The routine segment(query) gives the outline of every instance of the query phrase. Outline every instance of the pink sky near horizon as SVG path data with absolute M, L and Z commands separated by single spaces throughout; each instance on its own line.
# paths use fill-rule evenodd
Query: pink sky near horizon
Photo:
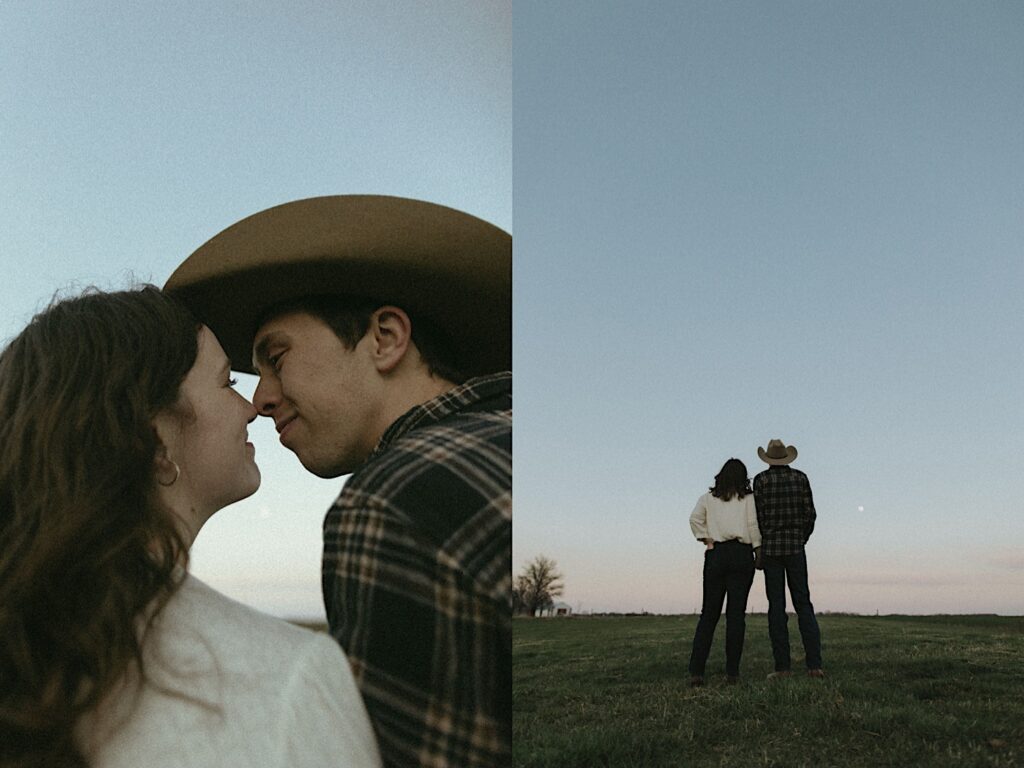
M 996 614 L 1006 616 L 1024 616 L 1024 554 L 1008 548 L 991 552 L 965 547 L 964 562 L 954 564 L 926 553 L 905 556 L 902 569 L 887 566 L 883 557 L 871 562 L 832 562 L 816 557 L 812 543 L 808 548 L 810 596 L 817 612 L 918 615 L 949 614 Z M 560 600 L 583 612 L 691 614 L 700 612 L 702 591 L 701 572 L 703 547 L 694 541 L 693 546 L 673 563 L 667 557 L 654 563 L 647 561 L 641 578 L 630 578 L 628 569 L 618 570 L 618 563 L 606 563 L 598 567 L 572 557 L 555 558 L 564 577 L 565 588 Z M 765 613 L 767 609 L 762 573 L 757 571 L 748 599 L 748 613 Z M 787 597 L 788 611 L 793 612 Z

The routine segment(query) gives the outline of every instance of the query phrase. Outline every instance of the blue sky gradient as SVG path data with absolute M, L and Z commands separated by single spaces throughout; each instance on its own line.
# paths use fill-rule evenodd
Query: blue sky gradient
M 510 231 L 512 211 L 511 5 L 455 0 L 428 3 L 352 2 L 329 4 L 300 1 L 286 4 L 177 2 L 168 4 L 43 2 L 0 5 L 0 244 L 4 278 L 0 283 L 0 338 L 11 338 L 58 291 L 70 294 L 90 284 L 119 290 L 138 280 L 162 284 L 183 258 L 209 238 L 242 217 L 285 201 L 326 194 L 389 194 L 429 200 L 464 210 Z M 271 422 L 261 418 L 250 429 L 264 480 L 258 494 L 219 513 L 204 527 L 192 551 L 194 572 L 212 585 L 248 603 L 283 616 L 322 617 L 320 590 L 321 522 L 342 481 L 313 478 L 279 443 Z M 250 398 L 256 379 L 241 375 L 240 391 Z
M 0 336 L 10 337 L 59 290 L 165 280 L 181 259 L 230 222 L 279 202 L 321 194 L 381 193 L 435 200 L 515 230 L 515 569 L 540 552 L 556 558 L 566 575 L 565 601 L 582 610 L 692 611 L 699 606 L 701 547 L 692 540 L 685 518 L 724 461 L 734 455 L 759 472 L 756 448 L 776 436 L 796 445 L 814 488 L 820 523 L 808 549 L 812 592 L 818 610 L 1024 613 L 1024 524 L 1017 479 L 1024 424 L 1020 304 L 1024 279 L 1024 9 L 1012 2 L 551 3 L 424 3 L 376 2 L 139 6 L 127 3 L 5 5 L 0 11 L 0 254 Z M 195 573 L 227 593 L 281 615 L 319 616 L 320 523 L 341 482 L 313 479 L 261 421 L 251 430 L 265 482 L 259 493 L 214 517 L 193 549 Z M 750 594 L 753 611 L 766 608 L 759 581 Z
M 515 159 L 517 403 L 515 569 L 540 552 L 556 558 L 566 576 L 565 601 L 585 610 L 688 612 L 699 608 L 701 546 L 692 540 L 686 517 L 727 458 L 741 458 L 752 475 L 763 469 L 755 449 L 776 436 L 796 446 L 815 493 L 820 522 L 808 549 L 813 597 L 820 611 L 1024 613 L 1024 531 L 1016 468 L 1024 430 L 1021 299 L 1024 277 L 1024 10 L 1014 3 L 525 3 L 515 4 Z M 767 607 L 759 579 L 751 593 L 751 609 Z

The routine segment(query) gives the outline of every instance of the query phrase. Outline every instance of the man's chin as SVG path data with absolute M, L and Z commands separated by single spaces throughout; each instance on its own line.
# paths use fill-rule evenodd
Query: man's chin
M 331 479 L 350 474 L 354 469 L 343 465 L 324 463 L 308 457 L 304 457 L 296 453 L 300 462 L 307 471 L 322 479 Z

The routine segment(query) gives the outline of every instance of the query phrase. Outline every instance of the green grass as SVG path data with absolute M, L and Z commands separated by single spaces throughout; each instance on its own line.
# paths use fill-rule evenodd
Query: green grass
M 772 667 L 765 615 L 748 616 L 746 642 L 739 686 L 724 685 L 724 616 L 718 626 L 703 688 L 689 688 L 687 667 L 697 616 L 575 617 L 568 619 L 515 619 L 513 636 L 514 762 L 516 766 L 571 768 L 686 766 L 864 766 L 1024 766 L 1024 618 L 985 616 L 887 617 L 819 615 L 826 680 L 813 680 L 802 674 L 802 650 L 794 616 L 789 618 L 795 675 L 787 680 L 765 681 Z

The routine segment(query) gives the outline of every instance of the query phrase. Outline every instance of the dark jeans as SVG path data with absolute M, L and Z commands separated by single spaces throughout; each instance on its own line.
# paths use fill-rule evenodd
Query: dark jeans
M 788 555 L 763 558 L 764 579 L 768 603 L 768 625 L 776 672 L 789 670 L 791 666 L 789 636 L 787 622 L 785 589 L 787 581 L 793 606 L 796 613 L 808 669 L 820 669 L 822 665 L 820 641 L 820 633 L 809 594 L 807 565 L 805 551 Z
M 715 544 L 713 549 L 706 550 L 703 571 L 703 598 L 702 611 L 695 633 L 689 665 L 689 674 L 703 676 L 707 659 L 712 645 L 715 629 L 721 615 L 724 599 L 728 596 L 726 611 L 726 673 L 731 676 L 738 675 L 745 634 L 745 614 L 748 596 L 754 576 L 754 566 L 751 546 L 736 541 Z

